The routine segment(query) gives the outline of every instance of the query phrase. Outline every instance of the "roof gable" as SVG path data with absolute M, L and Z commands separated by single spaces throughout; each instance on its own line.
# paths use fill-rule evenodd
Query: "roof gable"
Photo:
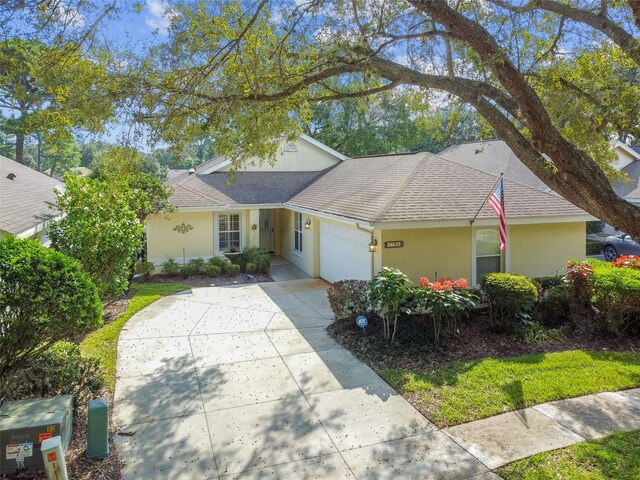
M 262 171 L 270 172 L 279 171 L 320 171 L 333 166 L 346 159 L 344 155 L 307 135 L 303 134 L 293 142 L 282 140 L 279 147 L 274 165 L 257 158 L 249 158 L 241 171 L 249 172 Z M 197 174 L 207 175 L 216 172 L 227 172 L 231 170 L 231 161 L 226 157 L 221 156 L 206 162 L 195 168 Z

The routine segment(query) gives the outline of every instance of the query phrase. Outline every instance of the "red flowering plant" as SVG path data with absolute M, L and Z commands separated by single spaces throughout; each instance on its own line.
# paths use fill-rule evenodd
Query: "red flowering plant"
M 625 256 L 619 256 L 616 260 L 612 262 L 612 266 L 622 268 L 630 268 L 640 270 L 640 257 L 635 255 L 629 255 Z
M 593 296 L 593 286 L 590 278 L 593 268 L 587 261 L 571 260 L 567 262 L 566 267 L 567 271 L 564 277 L 565 282 L 568 284 L 578 304 L 585 306 L 589 304 L 592 296 Z
M 429 315 L 433 319 L 434 333 L 434 340 L 439 343 L 444 322 L 450 332 L 455 332 L 457 328 L 457 319 L 467 315 L 470 310 L 475 307 L 478 298 L 474 293 L 467 289 L 467 279 L 461 278 L 455 281 L 449 278 L 442 278 L 431 282 L 425 277 L 421 277 L 418 288 L 413 289 L 414 296 L 411 309 L 413 313 Z

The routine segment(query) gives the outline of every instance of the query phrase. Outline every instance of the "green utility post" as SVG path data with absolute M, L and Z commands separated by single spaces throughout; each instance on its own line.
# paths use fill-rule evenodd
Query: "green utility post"
M 90 401 L 88 405 L 88 420 L 86 458 L 94 458 L 107 457 L 109 454 L 108 431 L 109 421 L 109 407 L 107 399 L 96 399 Z

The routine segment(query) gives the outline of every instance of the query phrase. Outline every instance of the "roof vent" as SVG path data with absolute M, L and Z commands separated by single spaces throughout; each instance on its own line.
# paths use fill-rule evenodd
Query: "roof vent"
M 191 175 L 196 173 L 196 172 L 195 168 L 191 168 L 188 170 L 188 174 Z
M 286 152 L 296 152 L 298 151 L 297 146 L 295 143 L 296 142 L 290 142 L 285 145 L 284 150 Z
M 10 180 L 14 180 L 16 177 L 17 176 L 13 173 L 9 173 L 6 178 L 8 178 Z

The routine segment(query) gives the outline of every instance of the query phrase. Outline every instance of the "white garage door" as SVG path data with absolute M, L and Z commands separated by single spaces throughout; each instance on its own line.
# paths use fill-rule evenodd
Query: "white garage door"
M 371 254 L 367 248 L 370 241 L 370 236 L 367 232 L 326 222 L 320 222 L 320 276 L 330 282 L 348 279 L 371 279 Z

